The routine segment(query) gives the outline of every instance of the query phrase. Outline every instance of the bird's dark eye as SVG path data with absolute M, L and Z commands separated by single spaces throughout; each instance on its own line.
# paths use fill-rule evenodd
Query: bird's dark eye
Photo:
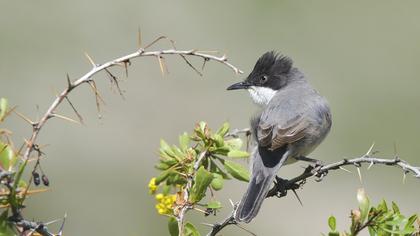
M 265 75 L 261 77 L 260 81 L 263 83 L 264 83 L 268 80 L 268 76 Z

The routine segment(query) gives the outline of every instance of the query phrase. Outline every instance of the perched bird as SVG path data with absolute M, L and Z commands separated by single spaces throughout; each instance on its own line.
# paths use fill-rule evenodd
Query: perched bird
M 326 99 L 319 94 L 308 82 L 305 75 L 297 68 L 293 67 L 292 59 L 272 51 L 262 55 L 256 63 L 253 70 L 244 81 L 231 85 L 227 90 L 247 89 L 254 102 L 262 107 L 262 111 L 251 119 L 251 129 L 256 145 L 252 154 L 251 177 L 248 187 L 237 209 L 235 216 L 237 221 L 248 223 L 256 216 L 281 166 L 301 160 L 306 161 L 317 161 L 306 156 L 320 144 L 329 132 L 332 123 L 330 109 Z

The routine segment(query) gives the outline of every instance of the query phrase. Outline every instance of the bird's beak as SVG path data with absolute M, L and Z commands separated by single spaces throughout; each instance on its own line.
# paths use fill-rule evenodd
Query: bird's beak
M 251 84 L 245 81 L 241 82 L 239 82 L 232 85 L 227 88 L 227 90 L 233 90 L 242 89 L 246 89 L 250 87 L 251 85 Z

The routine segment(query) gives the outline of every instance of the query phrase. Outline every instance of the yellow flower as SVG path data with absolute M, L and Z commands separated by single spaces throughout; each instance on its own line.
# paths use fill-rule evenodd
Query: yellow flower
M 155 206 L 159 214 L 165 215 L 168 214 L 172 214 L 173 212 L 174 203 L 176 200 L 176 195 L 174 194 L 168 195 L 164 195 L 160 193 L 155 196 L 155 200 L 156 199 L 158 203 Z
M 155 196 L 155 197 L 157 201 L 161 201 L 164 197 L 165 196 L 161 193 L 160 193 Z
M 156 184 L 156 178 L 152 178 L 149 182 L 148 186 L 149 190 L 150 195 L 151 194 L 154 194 L 156 191 L 158 186 Z

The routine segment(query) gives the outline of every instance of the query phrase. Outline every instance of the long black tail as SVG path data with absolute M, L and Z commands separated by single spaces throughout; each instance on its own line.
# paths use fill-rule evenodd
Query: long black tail
M 240 203 L 236 212 L 235 220 L 248 223 L 257 215 L 262 204 L 279 169 L 287 158 L 286 147 L 274 151 L 270 151 L 264 148 L 259 148 L 253 153 L 252 175 L 247 190 Z

